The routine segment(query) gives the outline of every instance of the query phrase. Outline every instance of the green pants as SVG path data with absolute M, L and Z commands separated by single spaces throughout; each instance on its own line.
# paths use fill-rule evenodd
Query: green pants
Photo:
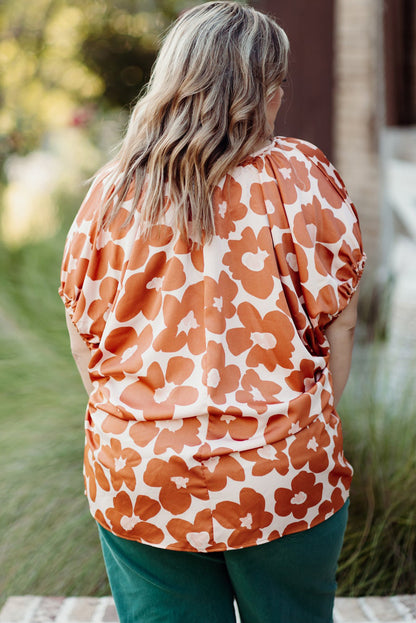
M 324 522 L 308 530 L 281 538 L 266 544 L 218 553 L 203 553 L 181 552 L 156 548 L 120 538 L 99 526 L 102 548 L 112 591 L 121 623 L 236 623 L 233 601 L 236 600 L 242 623 L 331 623 L 336 584 L 335 575 L 348 515 L 348 501 L 341 510 Z

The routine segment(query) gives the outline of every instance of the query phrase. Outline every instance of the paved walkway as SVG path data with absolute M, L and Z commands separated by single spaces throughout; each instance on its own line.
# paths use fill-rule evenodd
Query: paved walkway
M 0 613 L 0 623 L 119 623 L 112 597 L 93 598 L 89 597 L 50 597 L 22 596 L 9 598 Z M 406 596 L 382 597 L 348 598 L 336 598 L 334 623 L 365 623 L 369 622 L 378 623 L 416 622 L 416 595 Z

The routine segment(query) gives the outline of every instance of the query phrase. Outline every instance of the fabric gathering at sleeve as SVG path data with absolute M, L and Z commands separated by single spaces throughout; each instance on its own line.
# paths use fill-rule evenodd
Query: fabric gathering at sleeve
M 337 171 L 320 150 L 309 143 L 293 139 L 285 139 L 287 146 L 293 145 L 293 151 L 289 149 L 285 157 L 288 166 L 284 168 L 281 161 L 273 163 L 284 208 L 291 232 L 291 242 L 296 260 L 298 277 L 305 307 L 309 317 L 314 325 L 323 328 L 344 310 L 357 288 L 362 274 L 366 258 L 363 248 L 358 216 L 354 205 L 349 197 L 344 184 Z
M 91 349 L 99 342 L 104 323 L 103 315 L 108 306 L 116 287 L 116 280 L 104 278 L 103 266 L 105 262 L 105 246 L 97 245 L 97 235 L 98 221 L 103 194 L 103 187 L 101 181 L 97 180 L 91 186 L 69 231 L 65 245 L 61 269 L 61 282 L 59 290 L 59 294 L 73 323 L 81 336 Z

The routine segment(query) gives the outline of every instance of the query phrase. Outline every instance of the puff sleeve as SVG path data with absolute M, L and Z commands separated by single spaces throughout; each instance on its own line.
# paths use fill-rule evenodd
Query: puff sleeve
M 293 145 L 294 149 L 288 150 L 286 167 L 276 167 L 275 171 L 284 208 L 291 232 L 291 241 L 297 266 L 297 275 L 304 306 L 313 325 L 323 328 L 337 316 L 346 306 L 357 287 L 362 274 L 366 258 L 363 248 L 358 216 L 355 208 L 338 173 L 320 150 L 310 143 L 293 139 L 286 139 L 288 148 Z
M 59 293 L 72 321 L 83 339 L 91 349 L 99 344 L 105 325 L 105 320 L 114 299 L 117 290 L 124 257 L 124 252 L 121 247 L 113 242 L 110 232 L 99 227 L 99 219 L 106 190 L 102 179 L 96 179 L 92 185 L 69 231 L 65 245 L 61 271 L 61 281 Z

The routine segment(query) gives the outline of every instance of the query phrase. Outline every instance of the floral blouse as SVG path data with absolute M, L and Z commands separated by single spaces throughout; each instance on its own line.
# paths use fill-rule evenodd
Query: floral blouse
M 116 219 L 109 226 L 99 227 L 100 210 L 111 188 L 108 174 L 101 175 L 93 184 L 69 232 L 63 260 L 60 294 L 75 326 L 91 350 L 89 372 L 93 386 L 86 413 L 85 484 L 92 514 L 102 526 L 119 536 L 162 548 L 207 552 L 239 548 L 262 543 L 318 525 L 342 507 L 347 498 L 353 469 L 344 458 L 341 425 L 334 406 L 325 326 L 343 310 L 357 287 L 365 261 L 356 211 L 337 172 L 317 148 L 303 140 L 276 137 L 271 145 L 251 156 L 227 174 L 213 192 L 216 232 L 212 242 L 195 247 L 174 232 L 172 208 L 167 201 L 164 223 L 154 226 L 148 239 L 139 236 L 140 209 L 126 225 L 133 193 L 129 194 Z

